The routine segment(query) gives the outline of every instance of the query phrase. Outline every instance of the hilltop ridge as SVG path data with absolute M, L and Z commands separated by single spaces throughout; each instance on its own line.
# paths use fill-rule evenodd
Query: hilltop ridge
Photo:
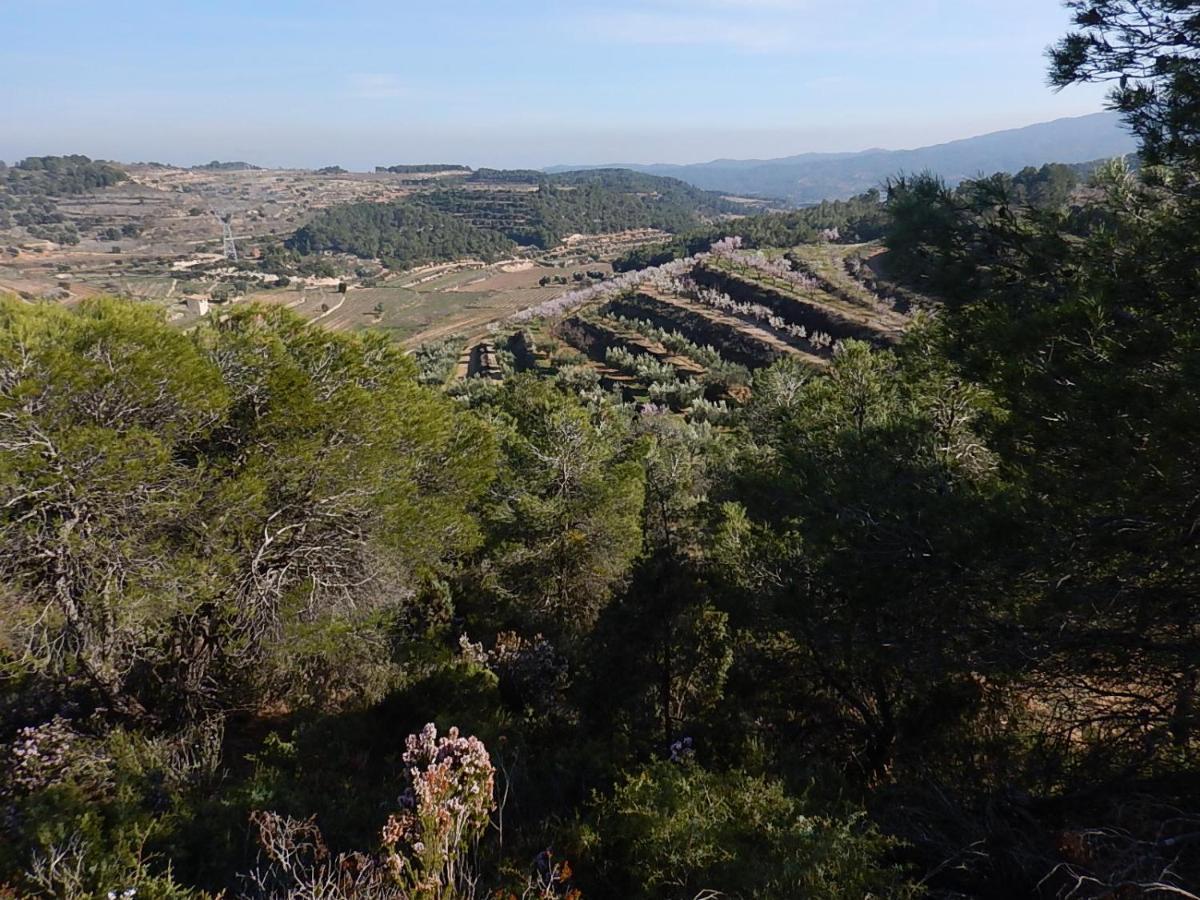
M 702 189 L 759 197 L 778 197 L 797 204 L 812 203 L 827 199 L 845 199 L 872 188 L 899 172 L 931 171 L 953 185 L 986 172 L 1017 171 L 1028 166 L 1039 166 L 1048 162 L 1079 163 L 1125 155 L 1134 152 L 1136 144 L 1115 113 L 1099 113 L 1087 116 L 1066 118 L 908 150 L 871 149 L 855 152 L 805 153 L 773 159 L 721 159 L 695 164 L 636 164 L 608 165 L 595 168 L 625 168 L 644 173 L 678 178 Z M 547 172 L 560 172 L 594 167 L 553 166 Z

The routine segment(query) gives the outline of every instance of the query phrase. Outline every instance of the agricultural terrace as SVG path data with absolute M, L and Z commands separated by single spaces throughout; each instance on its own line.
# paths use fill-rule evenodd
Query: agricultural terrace
M 717 242 L 709 252 L 630 272 L 561 293 L 511 314 L 504 323 L 491 323 L 489 338 L 466 343 L 454 374 L 459 378 L 494 377 L 494 372 L 477 361 L 494 343 L 501 348 L 499 369 L 532 369 L 550 375 L 567 369 L 578 382 L 620 392 L 627 401 L 659 405 L 700 420 L 718 421 L 748 397 L 753 371 L 787 357 L 817 368 L 828 365 L 840 341 L 858 338 L 884 347 L 897 341 L 911 320 L 894 299 L 877 294 L 863 274 L 871 271 L 866 264 L 846 262 L 868 259 L 880 251 L 876 245 L 808 245 L 789 252 L 746 251 L 736 237 Z M 520 355 L 508 351 L 512 341 L 519 343 Z

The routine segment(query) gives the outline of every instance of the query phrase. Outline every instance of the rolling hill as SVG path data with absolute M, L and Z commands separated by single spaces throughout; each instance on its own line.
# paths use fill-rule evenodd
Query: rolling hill
M 547 249 L 573 233 L 602 234 L 649 227 L 674 234 L 715 219 L 744 212 L 747 207 L 675 179 L 621 170 L 597 169 L 549 176 L 535 171 L 478 170 L 470 175 L 471 188 L 437 187 L 391 203 L 359 202 L 322 210 L 289 239 L 288 246 L 304 255 L 331 251 L 384 260 L 393 269 L 470 256 L 491 260 L 520 246 Z

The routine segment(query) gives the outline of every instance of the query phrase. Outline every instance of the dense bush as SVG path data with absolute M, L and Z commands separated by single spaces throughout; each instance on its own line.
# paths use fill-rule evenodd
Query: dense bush
M 173 718 L 287 690 L 281 671 L 295 672 L 310 649 L 317 654 L 347 622 L 368 621 L 412 595 L 446 558 L 471 547 L 477 533 L 464 508 L 489 477 L 488 436 L 439 398 L 414 385 L 409 362 L 379 336 L 345 339 L 308 328 L 285 312 L 248 310 L 191 337 L 172 331 L 148 312 L 130 305 L 101 300 L 74 311 L 6 302 L 0 311 L 0 354 L 5 366 L 0 484 L 6 503 L 0 534 L 7 549 L 2 574 L 18 592 L 5 623 L 11 638 L 24 648 L 19 661 L 39 671 L 80 674 L 111 706 L 131 714 Z M 419 530 L 404 527 L 415 516 L 424 523 Z
M 858 816 L 841 818 L 809 813 L 805 801 L 788 795 L 781 783 L 737 771 L 714 773 L 684 758 L 677 762 L 659 762 L 624 777 L 599 805 L 591 852 L 605 860 L 598 868 L 597 892 L 630 898 L 722 896 L 764 899 L 787 897 L 823 898 L 919 896 L 917 890 L 906 886 L 902 871 L 885 860 L 895 845 Z

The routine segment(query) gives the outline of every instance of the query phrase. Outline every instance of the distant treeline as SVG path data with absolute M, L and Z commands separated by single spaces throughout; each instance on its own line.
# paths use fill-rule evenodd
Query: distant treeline
M 882 236 L 887 220 L 880 192 L 873 190 L 858 197 L 845 201 L 830 201 L 789 213 L 771 213 L 724 221 L 687 231 L 662 244 L 639 247 L 626 253 L 614 262 L 615 271 L 628 271 L 662 264 L 707 250 L 712 243 L 726 237 L 737 236 L 751 247 L 786 247 L 818 239 L 822 234 L 836 229 L 838 239 L 855 242 L 872 240 Z
M 539 184 L 546 182 L 549 178 L 546 174 L 537 170 L 519 169 L 505 170 L 482 168 L 473 172 L 468 180 L 478 183 Z
M 385 173 L 396 174 L 428 174 L 442 172 L 471 172 L 470 167 L 456 164 L 410 164 L 411 165 L 375 166 L 375 172 L 381 174 Z
M 536 191 L 445 189 L 387 205 L 360 203 L 326 210 L 296 232 L 287 246 L 303 254 L 331 251 L 349 253 L 364 258 L 380 258 L 391 268 L 407 268 L 427 262 L 470 256 L 489 258 L 513 250 L 516 245 L 550 247 L 572 233 L 604 233 L 648 226 L 675 233 L 740 209 L 735 204 L 675 180 L 613 169 L 548 176 L 540 174 Z M 517 180 L 518 172 L 501 173 Z
M 194 170 L 209 171 L 256 171 L 264 168 L 242 161 L 222 161 L 214 160 L 208 163 L 190 167 Z
M 92 160 L 87 156 L 74 155 L 70 156 L 53 156 L 29 157 L 8 168 L 0 161 L 0 187 L 5 192 L 15 194 L 45 196 L 58 196 L 83 193 L 90 190 L 115 184 L 128 179 L 125 172 L 107 163 Z
M 628 252 L 614 262 L 615 271 L 629 271 L 662 264 L 707 250 L 712 243 L 725 237 L 738 236 L 751 247 L 787 247 L 815 240 L 824 232 L 837 231 L 837 239 L 844 242 L 866 242 L 884 236 L 889 221 L 881 191 L 872 190 L 850 200 L 825 202 L 787 213 L 772 213 L 724 221 L 687 231 L 662 244 L 639 247 Z M 1004 190 L 1009 202 L 1040 207 L 1063 205 L 1100 163 L 1071 164 L 1048 164 L 1039 168 L 1027 167 L 1015 175 L 1000 173 L 983 180 Z M 963 182 L 960 191 L 971 192 L 980 181 Z

